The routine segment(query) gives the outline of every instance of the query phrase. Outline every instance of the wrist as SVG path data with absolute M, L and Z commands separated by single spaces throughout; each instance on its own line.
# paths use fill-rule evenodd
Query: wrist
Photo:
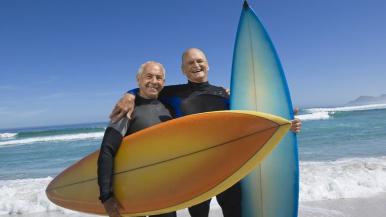
M 110 192 L 111 193 L 105 193 L 107 194 L 100 195 L 99 200 L 103 203 L 104 203 L 108 200 L 114 195 Z

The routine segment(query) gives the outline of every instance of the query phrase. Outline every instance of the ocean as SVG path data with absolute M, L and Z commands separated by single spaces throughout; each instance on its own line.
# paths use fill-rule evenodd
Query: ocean
M 386 216 L 386 209 L 384 205 L 386 200 L 386 104 L 328 108 L 312 108 L 302 109 L 298 117 L 303 120 L 302 132 L 298 135 L 300 166 L 300 206 L 299 217 L 318 216 Z M 52 179 L 65 168 L 90 153 L 98 149 L 107 123 L 93 123 L 85 124 L 4 130 L 0 130 L 0 217 L 11 216 L 70 216 L 74 217 L 87 216 L 93 216 L 61 208 L 50 202 L 45 195 L 45 188 Z M 218 204 L 212 199 L 212 216 L 221 216 Z M 181 211 L 178 216 L 187 216 L 186 211 Z

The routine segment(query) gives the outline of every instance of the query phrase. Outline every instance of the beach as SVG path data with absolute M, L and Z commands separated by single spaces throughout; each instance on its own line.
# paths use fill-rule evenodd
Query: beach
M 299 217 L 362 217 L 366 216 L 379 217 L 384 217 L 386 212 L 385 203 L 386 205 L 386 194 L 380 194 L 376 196 L 367 198 L 325 200 L 321 201 L 303 202 L 299 204 Z M 23 217 L 95 217 L 98 215 L 92 215 L 67 211 L 53 211 L 51 212 L 42 212 L 23 214 L 15 214 L 7 215 L 9 214 L 0 215 L 0 217 L 8 217 L 12 216 Z M 209 217 L 222 217 L 221 210 L 216 202 L 212 201 L 212 205 Z M 177 215 L 183 217 L 188 217 L 190 216 L 187 210 L 180 210 Z
M 386 216 L 386 113 L 386 105 L 351 107 L 317 108 L 302 109 L 301 113 L 298 117 L 303 119 L 303 126 L 302 133 L 298 135 L 300 167 L 299 217 L 361 217 L 365 216 L 380 217 Z M 45 194 L 45 188 L 52 179 L 64 169 L 88 154 L 98 149 L 107 123 L 85 124 L 17 129 L 6 129 L 0 130 L 0 217 L 16 216 L 21 217 L 90 217 L 95 216 L 65 209 L 57 206 L 48 200 Z M 222 216 L 221 210 L 215 199 L 212 199 L 210 216 Z M 177 216 L 189 216 L 186 210 L 180 210 Z

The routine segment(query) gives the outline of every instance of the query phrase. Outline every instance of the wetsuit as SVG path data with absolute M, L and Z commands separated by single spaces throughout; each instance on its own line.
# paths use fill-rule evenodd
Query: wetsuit
M 167 86 L 161 91 L 159 99 L 172 111 L 174 117 L 179 117 L 192 114 L 211 111 L 224 110 L 229 110 L 229 97 L 224 88 L 211 85 L 207 82 L 201 83 L 194 83 L 189 81 L 188 84 Z M 224 217 L 241 217 L 241 185 L 238 183 L 217 196 L 217 200 L 222 209 Z M 189 208 L 189 212 L 192 217 L 208 217 L 210 208 L 210 200 L 204 202 Z
M 120 121 L 114 124 L 110 123 L 105 132 L 101 146 L 98 162 L 98 182 L 100 190 L 100 199 L 102 203 L 109 199 L 113 194 L 112 184 L 114 163 L 114 158 L 122 141 L 123 137 L 130 134 L 165 121 L 172 119 L 172 117 L 169 111 L 161 102 L 156 99 L 145 99 L 137 95 L 135 101 L 135 108 L 130 121 L 126 118 L 121 119 Z M 156 215 L 154 216 L 165 217 L 176 217 L 176 212 L 166 213 L 167 214 Z

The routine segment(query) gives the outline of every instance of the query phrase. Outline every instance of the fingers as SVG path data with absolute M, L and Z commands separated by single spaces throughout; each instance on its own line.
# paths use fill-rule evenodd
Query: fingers
M 119 211 L 120 208 L 122 208 L 121 204 L 113 197 L 112 197 L 103 204 L 107 213 L 109 216 L 110 217 L 121 217 L 121 215 Z
M 118 209 L 124 209 L 123 205 L 116 199 L 115 199 Z
M 117 105 L 116 104 L 113 110 L 109 116 L 110 119 L 112 119 L 119 114 L 119 109 Z
M 119 109 L 118 108 L 115 112 L 110 115 L 110 118 L 112 123 L 116 123 L 118 121 L 127 114 L 126 113 L 124 110 Z
M 129 118 L 127 119 L 131 119 L 131 113 L 133 112 L 135 104 L 134 105 L 135 96 L 134 96 L 130 94 L 127 94 L 121 98 L 115 106 L 112 112 L 109 117 L 110 117 L 112 123 L 116 123 L 118 121 L 126 115 Z
M 295 119 L 291 121 L 291 131 L 295 133 L 300 133 L 302 124 L 300 119 Z
M 225 90 L 228 95 L 230 95 L 231 91 L 228 87 L 226 90 Z
M 127 114 L 127 117 L 130 119 L 131 112 L 128 114 L 129 111 L 132 110 L 131 106 L 129 109 L 128 106 L 124 106 L 126 105 L 122 103 L 117 103 L 112 112 L 110 115 L 110 118 L 112 123 L 116 123 L 118 121 Z

